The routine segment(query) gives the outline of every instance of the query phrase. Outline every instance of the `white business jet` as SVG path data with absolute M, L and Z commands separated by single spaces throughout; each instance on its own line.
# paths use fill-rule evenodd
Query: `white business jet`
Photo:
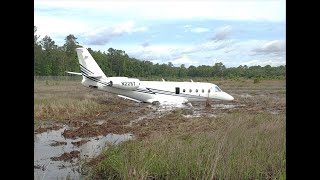
M 81 73 L 67 71 L 68 74 L 82 75 L 83 78 L 81 83 L 86 87 L 104 91 L 116 94 L 120 97 L 138 102 L 145 102 L 154 104 L 179 103 L 186 104 L 195 101 L 205 101 L 209 99 L 213 99 L 230 101 L 234 99 L 232 96 L 227 93 L 222 91 L 217 85 L 211 83 L 193 82 L 167 82 L 163 80 L 161 81 L 141 81 L 135 78 L 121 77 L 107 77 L 100 68 L 86 48 L 76 48 L 77 54 L 79 60 Z

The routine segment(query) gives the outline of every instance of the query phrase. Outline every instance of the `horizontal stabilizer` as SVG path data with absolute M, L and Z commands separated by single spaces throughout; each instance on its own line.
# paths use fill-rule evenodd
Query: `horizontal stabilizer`
M 122 98 L 131 100 L 136 102 L 140 102 L 138 103 L 143 102 L 136 99 L 131 98 L 126 96 L 121 95 L 117 95 Z
M 101 78 L 103 76 L 99 75 L 87 75 L 90 77 L 97 78 Z
M 78 75 L 82 75 L 82 73 L 74 72 L 65 71 L 66 73 L 71 74 Z

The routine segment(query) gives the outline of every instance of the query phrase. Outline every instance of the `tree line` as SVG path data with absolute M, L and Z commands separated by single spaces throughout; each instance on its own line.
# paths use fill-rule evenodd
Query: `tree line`
M 203 65 L 197 67 L 193 66 L 186 68 L 184 64 L 179 67 L 174 67 L 171 62 L 162 64 L 156 63 L 146 60 L 142 61 L 128 56 L 125 52 L 126 51 L 109 48 L 107 52 L 95 51 L 90 48 L 87 49 L 107 76 L 115 76 L 138 77 L 147 79 L 164 78 L 170 79 L 183 78 L 181 79 L 198 77 L 201 78 L 241 78 L 239 77 L 248 78 L 281 79 L 284 79 L 286 75 L 286 66 L 271 67 L 270 65 L 263 66 L 252 66 L 248 67 L 247 65 L 235 67 L 226 68 L 222 62 L 216 63 L 213 66 Z M 64 71 L 69 71 L 80 72 L 77 55 L 75 49 L 82 46 L 77 42 L 77 38 L 71 34 L 64 39 L 65 43 L 61 46 L 56 45 L 54 40 L 47 36 L 40 39 L 36 32 L 38 27 L 34 26 L 34 76 L 63 76 L 67 75 Z

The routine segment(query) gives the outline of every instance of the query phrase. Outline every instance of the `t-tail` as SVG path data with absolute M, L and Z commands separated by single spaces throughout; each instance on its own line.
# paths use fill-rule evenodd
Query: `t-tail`
M 102 78 L 107 78 L 106 76 L 93 58 L 89 52 L 86 48 L 76 48 L 76 50 L 80 66 L 80 69 L 81 73 L 67 71 L 67 73 L 72 74 L 78 75 L 82 75 L 84 79 L 89 79 L 94 80 Z
M 76 50 L 80 66 L 80 70 L 83 76 L 89 78 L 90 80 L 90 77 L 97 78 L 106 78 L 106 76 L 93 58 L 86 48 L 77 48 Z

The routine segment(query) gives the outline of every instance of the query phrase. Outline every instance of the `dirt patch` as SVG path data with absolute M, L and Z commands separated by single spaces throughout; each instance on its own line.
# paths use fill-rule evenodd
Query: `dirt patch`
M 100 125 L 96 124 L 91 124 L 87 123 L 75 129 L 66 130 L 61 134 L 66 138 L 75 139 L 79 137 L 83 138 L 84 137 L 93 137 L 101 135 L 105 136 L 106 135 L 111 133 L 118 134 L 123 134 L 128 133 L 131 131 L 131 127 L 123 126 L 125 125 L 118 123 L 120 122 L 107 122 L 109 123 L 104 123 Z
M 62 128 L 62 127 L 57 125 L 53 125 L 53 126 L 43 128 L 41 127 L 37 128 L 39 129 L 34 130 L 35 133 L 41 133 L 46 132 L 52 130 L 57 130 Z
M 78 147 L 88 142 L 90 140 L 79 140 L 81 141 L 71 142 L 74 146 Z
M 55 142 L 50 144 L 50 146 L 56 146 L 67 145 L 67 142 L 63 142 L 55 141 Z
M 80 154 L 80 151 L 71 151 L 70 153 L 66 152 L 61 155 L 62 156 L 56 157 L 51 157 L 50 159 L 53 161 L 72 161 L 73 158 L 78 158 Z
M 40 169 L 42 167 L 39 165 L 34 165 L 34 169 Z

